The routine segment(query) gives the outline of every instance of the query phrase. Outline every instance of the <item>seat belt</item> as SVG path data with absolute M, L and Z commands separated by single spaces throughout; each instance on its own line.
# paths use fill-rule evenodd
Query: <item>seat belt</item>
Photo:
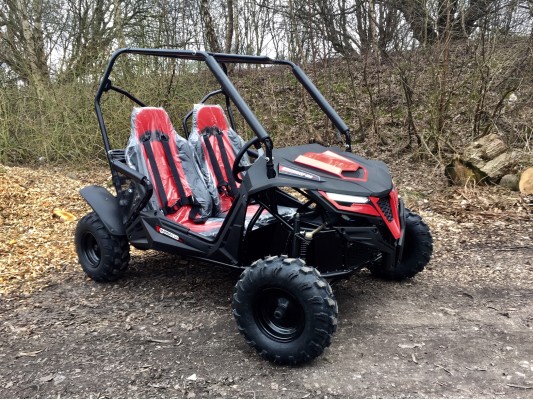
M 153 151 L 151 147 L 151 138 L 153 132 L 149 131 L 144 133 L 141 137 L 141 141 L 145 150 L 152 172 L 155 182 L 157 189 L 157 191 L 161 204 L 164 205 L 165 211 L 166 215 L 166 209 L 168 205 L 168 200 L 166 196 L 164 188 L 154 155 Z
M 176 212 L 181 206 L 188 205 L 198 205 L 194 200 L 192 196 L 186 196 L 186 194 L 180 178 L 179 173 L 173 159 L 169 144 L 169 140 L 168 136 L 158 131 L 147 131 L 141 138 L 142 143 L 148 158 L 152 171 L 161 203 L 163 206 L 163 210 L 165 215 Z M 159 171 L 151 145 L 153 141 L 152 135 L 161 143 L 164 151 L 167 163 L 168 164 L 176 186 L 178 191 L 179 199 L 175 204 L 169 206 L 168 201 Z
M 217 181 L 217 188 L 219 192 L 225 191 L 229 193 L 230 192 L 228 188 L 228 182 L 224 178 L 220 167 L 209 138 L 210 135 L 212 135 L 212 128 L 206 128 L 202 131 L 201 135 L 203 138 L 206 149 Z
M 222 139 L 221 134 L 224 134 L 216 127 L 209 127 L 203 129 L 201 134 L 203 138 L 215 176 L 217 180 L 217 187 L 220 193 L 225 190 L 231 197 L 237 197 L 237 189 L 235 181 L 233 178 L 226 152 Z M 216 137 L 228 181 L 225 180 L 217 158 L 209 138 L 212 135 Z
M 163 147 L 164 152 L 172 175 L 178 191 L 179 196 L 179 200 L 170 208 L 174 211 L 177 211 L 181 206 L 186 205 L 199 205 L 194 200 L 192 196 L 187 196 L 185 190 L 181 181 L 180 176 L 173 158 L 170 147 L 169 142 L 169 137 L 162 133 L 156 131 L 156 136 L 160 141 Z
M 227 152 L 224 143 L 222 135 L 224 134 L 220 129 L 216 129 L 215 137 L 218 142 L 219 147 L 227 177 L 229 182 L 230 193 L 233 197 L 237 197 L 238 191 L 237 186 L 235 180 L 233 176 L 232 167 L 230 164 Z

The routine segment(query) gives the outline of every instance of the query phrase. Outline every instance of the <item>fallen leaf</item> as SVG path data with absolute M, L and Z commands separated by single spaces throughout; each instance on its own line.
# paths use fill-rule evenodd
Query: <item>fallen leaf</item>
M 526 390 L 532 390 L 533 388 L 533 386 L 527 386 L 512 384 L 507 384 L 507 386 L 514 388 L 516 388 Z
M 41 382 L 49 382 L 53 380 L 54 379 L 54 375 L 47 375 L 42 377 L 38 380 Z
M 56 207 L 53 211 L 53 216 L 65 222 L 70 222 L 75 220 L 76 218 L 73 214 L 67 211 L 57 208 Z
M 174 343 L 174 340 L 170 339 L 159 339 L 148 337 L 147 340 L 151 342 L 159 343 L 164 344 L 169 344 Z

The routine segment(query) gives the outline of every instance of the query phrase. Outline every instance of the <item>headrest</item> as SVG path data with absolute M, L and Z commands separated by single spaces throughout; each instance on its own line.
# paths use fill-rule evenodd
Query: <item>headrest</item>
M 134 108 L 132 119 L 137 137 L 142 136 L 145 132 L 150 131 L 152 132 L 157 131 L 170 135 L 174 132 L 173 126 L 167 113 L 163 108 L 153 107 L 143 107 L 141 108 Z
M 222 131 L 228 131 L 228 123 L 224 112 L 221 106 L 217 105 L 211 105 L 197 104 L 194 109 L 193 118 L 193 129 L 196 128 L 200 132 L 207 127 L 218 127 Z

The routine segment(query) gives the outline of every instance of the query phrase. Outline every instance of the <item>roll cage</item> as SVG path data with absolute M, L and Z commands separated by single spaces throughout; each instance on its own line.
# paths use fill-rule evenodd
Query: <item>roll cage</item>
M 205 62 L 211 72 L 221 86 L 221 88 L 205 96 L 202 102 L 216 94 L 224 94 L 226 101 L 226 105 L 232 126 L 236 127 L 231 109 L 231 102 L 235 105 L 260 142 L 265 148 L 266 170 L 268 178 L 275 176 L 272 152 L 274 146 L 270 136 L 246 103 L 227 75 L 227 64 L 283 65 L 288 66 L 293 74 L 319 106 L 337 129 L 339 133 L 345 137 L 345 144 L 346 150 L 351 152 L 351 141 L 349 128 L 300 67 L 290 61 L 273 59 L 263 56 L 239 55 L 186 50 L 161 49 L 123 48 L 113 53 L 109 61 L 97 91 L 95 99 L 95 109 L 106 152 L 111 169 L 115 179 L 115 170 L 131 173 L 131 171 L 124 171 L 124 166 L 113 158 L 107 131 L 100 104 L 102 94 L 111 90 L 120 93 L 141 106 L 146 106 L 143 102 L 127 91 L 113 85 L 110 76 L 116 61 L 122 55 L 128 54 L 169 58 Z M 184 131 L 188 132 L 186 122 L 190 115 L 188 114 L 184 120 Z

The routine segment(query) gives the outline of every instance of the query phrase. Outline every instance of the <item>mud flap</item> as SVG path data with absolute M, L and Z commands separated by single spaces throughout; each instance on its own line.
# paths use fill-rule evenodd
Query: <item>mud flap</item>
M 398 211 L 400 220 L 400 228 L 401 232 L 400 237 L 397 242 L 396 259 L 394 265 L 395 267 L 402 258 L 404 246 L 406 226 L 405 208 L 403 200 L 399 198 L 399 207 Z
M 125 228 L 122 219 L 122 215 L 117 198 L 111 194 L 108 190 L 100 186 L 94 185 L 83 187 L 80 191 L 80 195 L 84 198 L 101 220 L 102 222 L 111 234 L 117 236 L 125 236 L 126 234 Z
M 394 249 L 391 253 L 388 254 L 382 253 L 383 264 L 383 268 L 390 270 L 394 270 L 398 265 L 403 255 L 405 236 L 406 220 L 406 216 L 404 203 L 402 199 L 399 199 L 398 209 L 400 221 L 400 227 L 401 233 L 399 238 L 393 243 Z

